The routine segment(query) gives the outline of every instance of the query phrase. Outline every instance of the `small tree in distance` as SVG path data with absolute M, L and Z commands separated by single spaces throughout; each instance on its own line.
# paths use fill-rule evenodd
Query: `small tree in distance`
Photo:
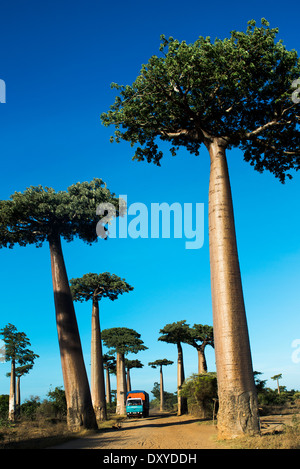
M 109 354 L 116 354 L 117 356 L 116 362 L 117 384 L 117 399 L 116 413 L 120 415 L 126 414 L 126 395 L 127 391 L 126 386 L 125 363 L 125 355 L 129 353 L 134 353 L 134 354 L 147 349 L 142 340 L 140 339 L 141 335 L 135 331 L 135 330 L 123 327 L 117 327 L 108 329 L 102 331 L 102 339 L 105 346 L 109 348 Z
M 104 298 L 108 298 L 113 301 L 117 299 L 119 295 L 134 289 L 123 279 L 114 274 L 106 272 L 100 274 L 90 273 L 84 275 L 80 278 L 74 278 L 70 280 L 71 291 L 73 300 L 82 302 L 92 300 L 91 351 L 91 397 L 97 420 L 106 420 L 107 416 L 105 394 L 104 373 L 102 351 L 101 332 L 99 310 L 99 301 Z
M 155 369 L 155 368 L 159 367 L 160 369 L 160 411 L 164 411 L 164 387 L 163 374 L 162 367 L 165 366 L 171 365 L 175 362 L 165 359 L 159 359 L 153 362 L 149 362 L 148 365 Z
M 282 378 L 282 374 L 276 374 L 278 375 L 274 375 L 274 376 L 270 378 L 275 381 L 276 379 L 277 384 L 277 388 L 278 394 L 280 394 L 279 379 L 280 379 Z
M 187 402 L 186 398 L 180 395 L 180 390 L 184 382 L 185 378 L 183 358 L 183 352 L 181 343 L 188 341 L 190 337 L 190 333 L 189 326 L 186 322 L 186 320 L 182 320 L 171 324 L 167 324 L 164 328 L 160 330 L 161 335 L 157 340 L 169 343 L 176 344 L 177 348 L 178 355 L 177 364 L 177 385 L 178 407 L 178 415 L 181 415 L 187 412 Z
M 9 420 L 14 421 L 16 417 L 16 406 L 17 402 L 16 389 L 16 363 L 21 367 L 27 366 L 27 372 L 29 372 L 28 365 L 31 365 L 31 369 L 35 360 L 39 356 L 31 351 L 27 347 L 31 345 L 27 335 L 23 332 L 18 332 L 17 327 L 10 323 L 0 330 L 5 346 L 5 360 L 11 362 L 11 372 L 6 375 L 10 377 L 9 412 L 8 415 Z
M 194 324 L 193 328 L 190 328 L 190 336 L 187 341 L 190 345 L 197 349 L 198 357 L 198 374 L 207 372 L 207 364 L 205 354 L 205 349 L 207 345 L 214 347 L 213 332 L 213 327 L 211 326 L 198 324 Z
M 127 392 L 131 391 L 131 381 L 130 370 L 134 368 L 143 368 L 144 365 L 137 359 L 131 360 L 125 359 L 126 378 L 126 386 Z

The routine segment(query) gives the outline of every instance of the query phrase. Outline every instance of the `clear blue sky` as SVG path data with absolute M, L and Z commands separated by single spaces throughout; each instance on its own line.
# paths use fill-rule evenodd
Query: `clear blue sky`
M 200 35 L 224 38 L 234 29 L 245 30 L 248 20 L 266 17 L 273 27 L 279 27 L 279 36 L 288 48 L 300 51 L 298 2 L 251 1 L 207 2 L 170 0 L 145 2 L 116 0 L 115 2 L 55 0 L 51 2 L 12 0 L 3 0 L 1 4 L 0 53 L 0 78 L 5 80 L 7 88 L 6 104 L 0 104 L 0 199 L 7 199 L 13 191 L 23 191 L 27 186 L 42 184 L 62 191 L 75 182 L 101 177 L 116 194 L 127 194 L 129 204 L 141 201 L 149 206 L 153 202 L 205 203 L 204 246 L 198 250 L 186 250 L 183 239 L 129 239 L 101 241 L 91 247 L 78 240 L 63 246 L 69 278 L 78 277 L 85 273 L 109 271 L 125 278 L 136 289 L 113 303 L 103 299 L 101 306 L 101 329 L 122 326 L 137 329 L 149 350 L 128 358 L 139 358 L 145 366 L 143 370 L 132 370 L 132 386 L 151 391 L 154 382 L 159 380 L 158 371 L 148 367 L 147 363 L 163 357 L 173 360 L 175 365 L 165 368 L 165 389 L 170 392 L 176 391 L 176 346 L 157 342 L 159 331 L 165 324 L 185 319 L 190 323 L 212 324 L 207 223 L 209 157 L 205 148 L 197 158 L 182 150 L 175 159 L 166 154 L 161 168 L 131 161 L 132 149 L 125 141 L 119 145 L 108 143 L 114 129 L 102 127 L 99 116 L 115 99 L 109 83 L 131 84 L 148 58 L 158 52 L 161 34 L 192 42 Z M 283 373 L 282 385 L 299 390 L 300 364 L 292 361 L 292 342 L 300 338 L 300 317 L 299 174 L 283 186 L 268 173 L 258 174 L 243 159 L 242 153 L 236 149 L 228 154 L 241 266 L 254 369 L 261 372 L 271 388 L 276 386 L 270 377 L 278 373 Z M 45 396 L 50 387 L 63 385 L 55 321 L 49 252 L 46 244 L 41 250 L 31 247 L 0 250 L 0 328 L 11 322 L 30 338 L 34 352 L 40 355 L 31 373 L 22 379 L 22 400 L 32 395 Z M 75 305 L 88 373 L 90 366 L 90 339 L 91 303 Z M 184 360 L 187 377 L 198 370 L 196 350 L 184 344 Z M 0 364 L 0 394 L 9 393 L 8 364 Z M 208 370 L 215 371 L 214 352 L 207 348 Z

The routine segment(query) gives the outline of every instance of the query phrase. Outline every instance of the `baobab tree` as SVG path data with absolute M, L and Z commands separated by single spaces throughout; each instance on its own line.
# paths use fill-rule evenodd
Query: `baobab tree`
M 5 361 L 11 361 L 11 372 L 6 375 L 11 378 L 10 379 L 9 408 L 8 416 L 10 421 L 15 421 L 17 410 L 17 405 L 21 404 L 17 398 L 16 379 L 17 371 L 18 373 L 22 367 L 25 373 L 24 367 L 31 365 L 31 369 L 35 360 L 39 356 L 33 353 L 33 351 L 27 348 L 30 344 L 30 340 L 24 332 L 19 332 L 15 326 L 9 323 L 9 324 L 0 330 L 0 334 L 3 339 L 5 350 Z M 15 366 L 19 364 L 19 368 Z
M 176 344 L 178 353 L 177 366 L 177 385 L 178 407 L 178 415 L 181 415 L 187 412 L 187 398 L 180 396 L 180 391 L 185 379 L 183 356 L 182 343 L 187 341 L 190 337 L 189 325 L 183 320 L 171 324 L 167 324 L 164 328 L 160 330 L 161 335 L 157 340 L 162 341 L 169 343 Z
M 278 375 L 274 375 L 274 376 L 270 378 L 273 380 L 277 382 L 277 390 L 278 394 L 280 394 L 279 379 L 282 379 L 282 374 L 276 374 Z
M 130 370 L 134 368 L 143 368 L 144 365 L 138 359 L 130 360 L 125 358 L 125 362 L 126 378 L 126 386 L 127 392 L 131 391 L 131 379 Z
M 190 336 L 186 342 L 196 348 L 198 355 L 198 374 L 207 372 L 207 364 L 205 354 L 205 349 L 207 345 L 214 347 L 213 331 L 213 327 L 211 326 L 198 324 L 194 324 L 193 328 L 190 328 Z
M 163 411 L 164 409 L 164 391 L 163 372 L 162 367 L 165 366 L 171 365 L 175 362 L 165 359 L 159 359 L 153 362 L 149 362 L 148 365 L 155 369 L 155 368 L 159 367 L 160 371 L 160 411 Z
M 120 216 L 124 206 L 109 190 L 101 179 L 94 179 L 90 182 L 76 183 L 64 191 L 55 192 L 53 188 L 39 186 L 27 188 L 23 193 L 19 192 L 13 193 L 9 200 L 0 200 L 0 247 L 7 247 L 12 248 L 16 244 L 23 246 L 31 244 L 41 247 L 45 241 L 49 243 L 57 329 L 67 406 L 67 419 L 69 429 L 77 431 L 81 428 L 96 429 L 97 423 L 91 400 L 90 390 L 84 362 L 80 338 L 62 249 L 61 238 L 69 242 L 77 237 L 90 245 L 98 240 L 96 229 L 100 217 L 96 214 L 97 206 L 104 203 L 109 203 L 116 207 L 115 215 Z
M 111 392 L 110 377 L 110 373 L 116 374 L 116 360 L 114 356 L 112 355 L 107 354 L 103 354 L 103 366 L 105 370 L 106 374 L 106 402 L 107 404 L 111 404 Z
M 125 359 L 125 355 L 129 353 L 133 353 L 135 354 L 148 348 L 142 344 L 144 342 L 140 339 L 141 335 L 135 331 L 135 330 L 123 327 L 117 327 L 115 328 L 106 329 L 102 331 L 102 337 L 103 343 L 109 350 L 109 354 L 116 354 L 117 356 L 116 362 L 117 384 L 117 400 L 116 413 L 121 415 L 126 414 L 126 392 Z
M 158 144 L 158 140 L 170 143 L 172 156 L 181 147 L 198 156 L 203 145 L 208 150 L 210 162 L 209 203 L 209 240 L 213 319 L 219 402 L 218 425 L 219 435 L 224 438 L 259 433 L 257 397 L 254 383 L 252 361 L 237 246 L 232 198 L 226 155 L 227 149 L 240 148 L 244 153 L 244 160 L 252 165 L 258 172 L 269 171 L 282 182 L 300 167 L 299 99 L 295 99 L 295 86 L 300 75 L 300 63 L 296 50 L 288 51 L 281 41 L 276 41 L 277 29 L 271 29 L 267 21 L 263 18 L 261 27 L 257 27 L 254 20 L 249 21 L 246 32 L 231 31 L 230 38 L 212 40 L 208 37 L 200 37 L 192 44 L 161 36 L 161 56 L 151 56 L 132 85 L 121 86 L 112 84 L 119 94 L 109 111 L 101 116 L 103 125 L 115 125 L 114 141 L 126 140 L 135 147 L 134 160 L 152 162 L 160 167 L 163 153 Z
M 73 300 L 81 302 L 92 300 L 91 351 L 91 397 L 97 420 L 106 420 L 107 416 L 106 408 L 105 391 L 103 362 L 100 321 L 99 308 L 99 301 L 104 298 L 108 298 L 113 301 L 117 299 L 119 295 L 134 289 L 123 279 L 114 274 L 106 272 L 100 274 L 94 273 L 89 273 L 84 275 L 80 278 L 74 278 L 70 280 L 70 284 Z

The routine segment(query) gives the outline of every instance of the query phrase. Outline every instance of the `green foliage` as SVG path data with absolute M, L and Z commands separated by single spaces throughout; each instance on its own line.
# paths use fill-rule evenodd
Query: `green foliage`
M 194 346 L 197 350 L 201 344 L 204 348 L 206 345 L 210 345 L 214 348 L 213 328 L 212 326 L 199 324 L 194 324 L 193 328 L 190 329 L 191 337 L 190 345 Z
M 109 370 L 109 373 L 116 374 L 116 360 L 114 356 L 112 355 L 107 354 L 103 354 L 103 362 L 104 368 Z
M 143 368 L 144 365 L 140 362 L 141 361 L 137 359 L 131 360 L 125 359 L 125 366 L 127 370 L 129 370 L 133 368 Z
M 8 416 L 9 404 L 9 395 L 0 395 L 0 423 L 6 420 L 7 420 Z
M 133 287 L 131 286 L 123 279 L 114 274 L 106 272 L 100 274 L 92 273 L 85 274 L 80 278 L 74 278 L 70 280 L 70 287 L 74 301 L 79 301 L 81 302 L 90 300 L 94 298 L 100 300 L 106 297 L 113 301 L 117 299 L 119 295 L 133 290 Z
M 181 396 L 187 398 L 189 411 L 194 414 L 205 418 L 209 418 L 213 416 L 214 400 L 218 399 L 217 386 L 217 377 L 216 373 L 210 373 L 196 374 L 193 375 L 185 381 L 180 392 Z
M 186 342 L 191 339 L 190 338 L 190 329 L 188 324 L 186 324 L 186 320 L 182 320 L 182 321 L 175 322 L 170 324 L 167 324 L 164 328 L 160 330 L 161 335 L 158 339 L 159 341 L 163 341 L 169 343 L 178 344 L 182 342 Z
M 260 172 L 267 169 L 283 182 L 290 169 L 299 169 L 300 137 L 298 121 L 299 105 L 291 102 L 292 82 L 300 77 L 300 62 L 296 50 L 288 51 L 281 41 L 276 41 L 278 28 L 271 29 L 264 18 L 258 28 L 254 20 L 249 21 L 246 32 L 232 31 L 228 38 L 211 41 L 210 37 L 201 37 L 192 44 L 161 36 L 160 56 L 153 55 L 143 67 L 132 86 L 112 85 L 119 93 L 109 111 L 100 115 L 104 126 L 115 125 L 114 140 L 118 142 L 122 139 L 135 146 L 134 159 L 152 162 L 159 165 L 163 154 L 157 143 L 158 139 L 170 142 L 171 154 L 175 155 L 181 145 L 191 153 L 198 155 L 202 143 L 206 144 L 213 138 L 222 137 L 226 143 L 227 148 L 240 147 L 244 152 L 244 159 Z
M 165 359 L 159 359 L 153 362 L 149 362 L 148 365 L 155 369 L 155 368 L 165 366 L 171 365 L 175 362 Z
M 25 400 L 25 401 L 20 407 L 20 411 L 22 416 L 27 418 L 28 419 L 33 420 L 37 417 L 37 412 L 41 405 L 39 396 L 31 396 L 30 399 Z
M 121 327 L 117 327 L 115 328 L 107 329 L 103 330 L 101 335 L 104 345 L 110 349 L 109 353 L 113 354 L 118 353 L 124 354 L 133 353 L 137 353 L 148 348 L 143 345 L 143 341 L 140 339 L 141 335 L 132 329 Z
M 54 411 L 56 418 L 57 416 L 61 417 L 66 415 L 67 413 L 67 405 L 66 401 L 65 392 L 61 387 L 55 387 L 54 390 L 49 390 L 48 394 L 47 395 Z
M 33 366 L 35 359 L 39 357 L 38 355 L 33 353 L 34 352 L 26 347 L 31 345 L 30 341 L 27 336 L 24 332 L 18 332 L 16 326 L 10 323 L 0 330 L 0 334 L 3 338 L 5 349 L 5 360 L 9 361 L 13 360 L 20 365 L 16 370 L 16 375 L 21 376 L 29 372 Z M 7 374 L 10 376 L 10 373 Z
M 68 187 L 67 191 L 56 191 L 52 188 L 37 186 L 31 186 L 22 193 L 17 191 L 11 195 L 10 199 L 0 201 L 0 247 L 7 247 L 11 248 L 16 244 L 23 246 L 31 244 L 41 247 L 44 241 L 48 241 L 53 236 L 61 236 L 69 242 L 77 236 L 89 244 L 97 241 L 96 225 L 100 218 L 96 215 L 96 208 L 101 203 L 109 203 L 115 205 L 117 217 L 120 213 L 119 206 L 123 208 L 123 203 L 111 193 L 102 180 L 96 178 L 89 182 L 77 183 Z

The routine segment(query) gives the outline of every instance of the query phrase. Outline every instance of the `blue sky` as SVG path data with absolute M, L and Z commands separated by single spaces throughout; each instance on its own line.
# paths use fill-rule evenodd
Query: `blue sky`
M 100 116 L 114 101 L 115 92 L 110 89 L 110 83 L 131 84 L 148 58 L 158 52 L 161 34 L 192 42 L 200 35 L 223 38 L 228 36 L 231 30 L 246 30 L 247 20 L 267 18 L 272 27 L 279 27 L 279 36 L 288 48 L 299 50 L 298 2 L 292 0 L 286 9 L 281 2 L 268 1 L 203 3 L 192 1 L 115 2 L 55 0 L 51 2 L 3 0 L 1 4 L 0 57 L 0 78 L 6 81 L 6 104 L 0 104 L 0 152 L 1 156 L 0 199 L 8 199 L 11 193 L 39 184 L 61 190 L 76 182 L 101 177 L 116 194 L 127 194 L 128 203 L 141 202 L 149 206 L 154 202 L 204 203 L 204 246 L 198 250 L 186 250 L 184 239 L 112 239 L 107 242 L 100 241 L 91 247 L 78 240 L 63 246 L 69 278 L 81 276 L 85 273 L 109 271 L 125 278 L 136 289 L 113 302 L 104 299 L 100 304 L 102 329 L 120 326 L 134 328 L 140 333 L 148 350 L 130 358 L 139 358 L 145 366 L 142 370 L 132 370 L 132 386 L 151 391 L 154 382 L 159 380 L 158 371 L 148 367 L 147 362 L 162 358 L 173 360 L 175 365 L 165 368 L 165 389 L 170 392 L 176 391 L 176 346 L 158 342 L 159 331 L 165 324 L 185 319 L 189 323 L 212 324 L 207 221 L 209 166 L 208 152 L 204 148 L 198 158 L 182 150 L 174 159 L 167 152 L 161 168 L 131 161 L 132 150 L 126 142 L 116 145 L 108 141 L 114 129 L 101 126 Z M 292 360 L 293 341 L 300 338 L 300 310 L 299 174 L 283 186 L 268 173 L 258 174 L 244 161 L 241 151 L 235 149 L 228 154 L 239 250 L 254 369 L 263 373 L 269 387 L 276 387 L 270 376 L 283 373 L 282 385 L 299 390 L 300 364 Z M 31 373 L 22 380 L 22 400 L 32 395 L 45 396 L 50 387 L 63 385 L 55 321 L 49 251 L 46 245 L 39 249 L 31 247 L 0 250 L 0 328 L 10 322 L 30 337 L 33 351 L 40 355 Z M 91 303 L 76 304 L 76 310 L 86 365 L 89 374 Z M 197 371 L 197 353 L 191 346 L 183 345 L 186 376 Z M 0 394 L 9 393 L 8 364 L 0 364 Z M 214 350 L 207 348 L 208 370 L 215 371 Z

